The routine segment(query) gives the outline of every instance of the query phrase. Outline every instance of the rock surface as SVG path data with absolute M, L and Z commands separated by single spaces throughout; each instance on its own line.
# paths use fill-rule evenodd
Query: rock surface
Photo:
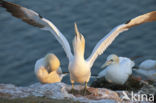
M 33 96 L 38 97 L 44 97 L 54 99 L 60 99 L 58 100 L 65 99 L 70 99 L 74 101 L 94 103 L 130 103 L 134 103 L 131 101 L 122 101 L 121 97 L 123 96 L 122 92 L 121 91 L 117 92 L 113 91 L 103 88 L 98 88 L 88 87 L 87 90 L 88 90 L 85 96 L 83 96 L 82 91 L 84 87 L 80 85 L 77 85 L 73 88 L 75 88 L 73 95 L 71 92 L 71 85 L 67 85 L 67 84 L 62 83 L 44 84 L 36 83 L 26 87 L 16 87 L 15 85 L 9 84 L 0 84 L 0 97 L 7 98 L 12 98 L 10 99 L 17 98 L 21 98 Z

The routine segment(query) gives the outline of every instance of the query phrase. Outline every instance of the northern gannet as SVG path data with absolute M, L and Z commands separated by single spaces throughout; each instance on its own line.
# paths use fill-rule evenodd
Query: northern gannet
M 139 75 L 144 77 L 149 80 L 156 81 L 156 60 L 153 60 L 150 59 L 146 60 L 141 63 L 140 62 L 139 69 L 136 69 L 135 72 Z
M 48 54 L 44 57 L 36 61 L 35 68 L 34 73 L 35 71 L 35 74 L 40 82 L 43 83 L 50 83 L 61 82 L 62 78 L 67 74 L 62 74 L 62 69 L 61 71 L 60 63 L 59 59 L 55 56 L 56 55 L 51 53 L 49 54 Z
M 101 55 L 112 42 L 120 33 L 127 30 L 132 27 L 143 23 L 148 22 L 156 21 L 156 11 L 153 11 L 143 15 L 137 17 L 123 24 L 119 25 L 116 27 L 109 33 L 98 42 L 94 48 L 90 56 L 86 59 L 84 59 L 85 44 L 85 40 L 82 34 L 79 33 L 77 27 L 75 23 L 75 30 L 76 34 L 75 38 L 73 42 L 74 55 L 72 54 L 70 46 L 67 40 L 64 36 L 57 28 L 53 23 L 48 20 L 44 18 L 40 15 L 34 11 L 18 5 L 2 0 L 0 2 L 0 6 L 4 7 L 9 12 L 14 16 L 21 19 L 25 22 L 29 24 L 40 28 L 43 30 L 47 30 L 51 32 L 62 46 L 63 47 L 67 57 L 68 57 L 69 63 L 68 69 L 70 73 L 70 78 L 72 85 L 72 91 L 74 87 L 74 82 L 85 83 L 85 89 L 83 90 L 86 90 L 88 81 L 89 81 L 91 73 L 91 68 L 94 62 L 99 55 Z
M 106 62 L 100 67 L 103 68 L 107 66 L 107 68 L 106 68 L 98 74 L 98 78 L 104 77 L 108 82 L 116 84 L 122 85 L 127 81 L 129 77 L 132 73 L 132 67 L 134 67 L 135 63 L 130 59 L 126 57 L 118 57 L 117 55 L 113 54 L 112 54 L 108 56 Z

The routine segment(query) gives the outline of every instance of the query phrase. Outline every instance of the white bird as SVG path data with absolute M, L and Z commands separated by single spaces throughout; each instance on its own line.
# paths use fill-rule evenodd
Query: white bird
M 36 61 L 35 68 L 35 74 L 41 83 L 50 83 L 61 82 L 62 78 L 67 74 L 62 74 L 62 69 L 61 71 L 60 63 L 59 59 L 55 56 L 56 55 L 51 53 L 49 54 L 48 54 L 44 57 Z
M 117 55 L 113 54 L 112 54 L 108 56 L 106 62 L 100 67 L 103 68 L 107 66 L 107 68 L 106 68 L 98 74 L 98 78 L 104 77 L 108 82 L 116 84 L 122 85 L 127 81 L 129 77 L 132 73 L 132 67 L 134 67 L 135 63 L 130 59 L 126 57 L 118 57 Z
M 7 11 L 11 13 L 14 16 L 21 19 L 29 24 L 40 28 L 43 30 L 47 30 L 51 32 L 62 46 L 68 58 L 69 62 L 68 71 L 69 69 L 70 75 L 70 80 L 72 84 L 72 91 L 74 87 L 74 82 L 85 83 L 85 89 L 83 90 L 86 90 L 87 86 L 87 82 L 89 81 L 91 73 L 91 68 L 94 62 L 99 55 L 101 55 L 112 42 L 120 33 L 127 30 L 132 27 L 136 25 L 143 24 L 141 23 L 156 21 L 156 11 L 155 11 L 142 15 L 131 20 L 114 28 L 113 30 L 100 40 L 94 48 L 90 56 L 86 59 L 84 59 L 85 45 L 85 40 L 82 34 L 79 33 L 77 27 L 75 23 L 75 29 L 76 35 L 73 42 L 74 55 L 72 54 L 70 46 L 67 40 L 64 36 L 57 28 L 53 23 L 46 19 L 42 17 L 37 13 L 34 11 L 18 5 L 8 2 L 1 0 L 0 2 L 0 6 L 1 6 L 7 9 Z
M 153 81 L 156 81 L 156 60 L 153 60 L 149 59 L 144 61 L 139 65 L 139 69 L 137 69 L 134 71 L 142 76 L 147 77 L 145 78 Z

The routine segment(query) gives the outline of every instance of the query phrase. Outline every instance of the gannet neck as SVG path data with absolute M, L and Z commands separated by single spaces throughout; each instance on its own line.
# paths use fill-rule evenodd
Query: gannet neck
M 77 25 L 75 23 L 75 37 L 73 41 L 73 45 L 74 53 L 75 56 L 80 58 L 84 58 L 85 46 L 85 39 L 82 34 L 78 31 Z
M 75 40 L 74 38 L 73 44 L 74 56 L 79 57 L 84 57 L 85 47 L 85 42 L 78 40 L 75 36 Z
M 115 62 L 117 61 L 113 62 L 112 61 L 112 65 L 119 65 L 119 62 Z
M 116 63 L 119 64 L 119 57 L 117 55 L 117 58 L 115 58 Z

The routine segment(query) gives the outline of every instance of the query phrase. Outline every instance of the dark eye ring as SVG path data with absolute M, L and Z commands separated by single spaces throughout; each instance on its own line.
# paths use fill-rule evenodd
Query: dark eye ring
M 113 62 L 112 58 L 110 61 Z

